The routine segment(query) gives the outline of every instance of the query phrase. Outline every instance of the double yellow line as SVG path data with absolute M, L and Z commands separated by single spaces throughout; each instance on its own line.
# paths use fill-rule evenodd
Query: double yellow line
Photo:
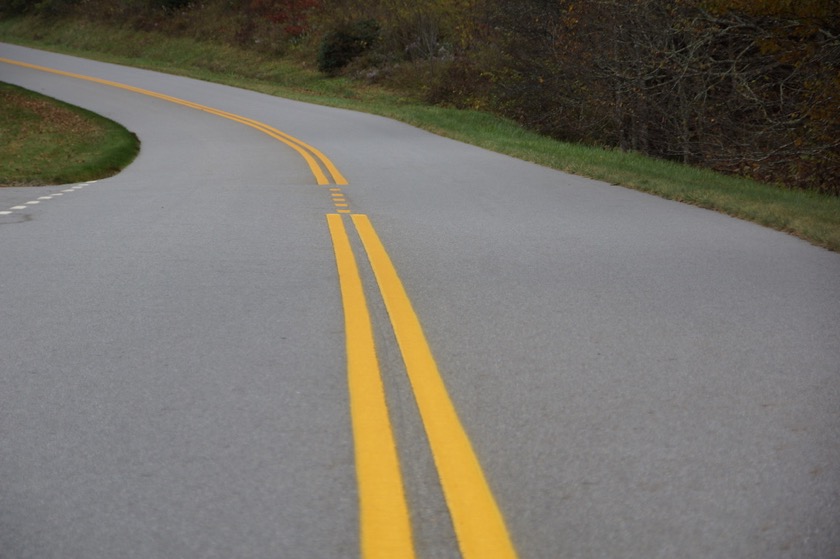
M 209 113 L 240 123 L 258 130 L 287 145 L 301 155 L 308 165 L 316 180 L 317 184 L 322 185 L 330 184 L 326 171 L 330 174 L 335 184 L 346 185 L 347 180 L 327 157 L 314 147 L 277 129 L 255 120 L 224 111 L 156 92 L 108 80 L 59 70 L 4 58 L 0 58 L 0 62 L 18 66 L 105 85 L 129 91 L 156 98 Z
M 349 217 L 369 261 L 388 313 L 405 365 L 431 449 L 462 556 L 466 559 L 515 559 L 516 555 L 503 518 L 479 462 L 447 391 L 418 318 L 389 256 L 367 216 L 355 213 Z M 344 310 L 348 380 L 359 492 L 361 550 L 363 559 L 413 559 L 415 555 L 410 516 L 375 345 L 371 318 L 368 309 L 363 284 L 344 218 L 338 214 L 328 214 L 326 218 L 334 249 Z M 2 62 L 102 84 L 150 96 L 227 118 L 259 130 L 291 147 L 305 159 L 319 185 L 330 184 L 327 172 L 336 185 L 346 185 L 347 181 L 330 160 L 315 148 L 283 132 L 254 120 L 199 104 L 124 84 L 1 58 Z
M 464 559 L 513 559 L 516 555 L 501 513 L 490 489 L 475 453 L 449 396 L 417 316 L 390 258 L 367 216 L 355 214 L 351 218 L 371 265 L 393 327 L 426 432 L 460 548 Z M 362 552 L 365 559 L 414 558 L 410 525 L 396 449 L 388 415 L 366 302 L 357 266 L 342 217 L 332 213 L 327 218 L 336 255 L 345 313 L 349 380 L 360 498 Z

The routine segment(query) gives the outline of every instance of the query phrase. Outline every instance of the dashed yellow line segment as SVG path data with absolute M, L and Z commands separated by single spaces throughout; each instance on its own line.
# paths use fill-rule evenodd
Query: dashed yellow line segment
M 334 205 L 336 209 L 337 213 L 351 213 L 351 210 L 349 208 L 349 204 L 341 188 L 336 187 L 330 189 L 331 193 L 331 197 Z

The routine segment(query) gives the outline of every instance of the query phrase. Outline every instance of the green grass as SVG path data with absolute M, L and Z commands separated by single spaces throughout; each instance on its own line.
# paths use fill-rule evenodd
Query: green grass
M 93 113 L 11 85 L 0 82 L 0 186 L 13 186 L 62 184 L 102 178 L 115 174 L 131 162 L 139 151 L 139 143 L 136 137 L 118 124 Z
M 486 113 L 426 105 L 408 95 L 342 78 L 327 78 L 315 71 L 314 61 L 294 52 L 282 58 L 263 53 L 180 38 L 173 38 L 157 33 L 117 29 L 87 22 L 65 22 L 54 26 L 32 19 L 0 21 L 0 40 L 167 72 L 236 86 L 284 97 L 373 113 L 397 119 L 442 135 L 543 165 L 721 212 L 793 234 L 830 250 L 840 251 L 840 198 L 794 190 L 616 150 L 594 148 L 556 141 L 525 130 L 514 123 Z

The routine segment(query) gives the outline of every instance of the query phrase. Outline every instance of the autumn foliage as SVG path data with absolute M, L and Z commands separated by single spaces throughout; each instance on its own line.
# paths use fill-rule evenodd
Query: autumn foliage
M 86 13 L 88 17 L 106 18 L 282 54 L 293 48 L 332 75 L 340 74 L 404 90 L 429 102 L 490 111 L 516 120 L 528 127 L 560 139 L 618 148 L 798 187 L 840 194 L 840 17 L 835 0 L 520 0 L 217 0 L 122 0 L 43 0 L 37 3 L 9 0 L 6 14 L 33 11 Z

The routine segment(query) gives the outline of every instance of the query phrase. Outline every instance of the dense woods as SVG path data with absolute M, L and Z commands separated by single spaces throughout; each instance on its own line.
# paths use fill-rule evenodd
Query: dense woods
M 43 17 L 75 16 L 102 19 L 143 29 L 153 29 L 309 59 L 328 75 L 342 75 L 400 89 L 434 103 L 491 111 L 558 139 L 630 150 L 802 188 L 840 194 L 840 3 L 836 0 L 522 0 L 248 0 L 40 0 L 7 0 L 3 16 L 34 12 Z

